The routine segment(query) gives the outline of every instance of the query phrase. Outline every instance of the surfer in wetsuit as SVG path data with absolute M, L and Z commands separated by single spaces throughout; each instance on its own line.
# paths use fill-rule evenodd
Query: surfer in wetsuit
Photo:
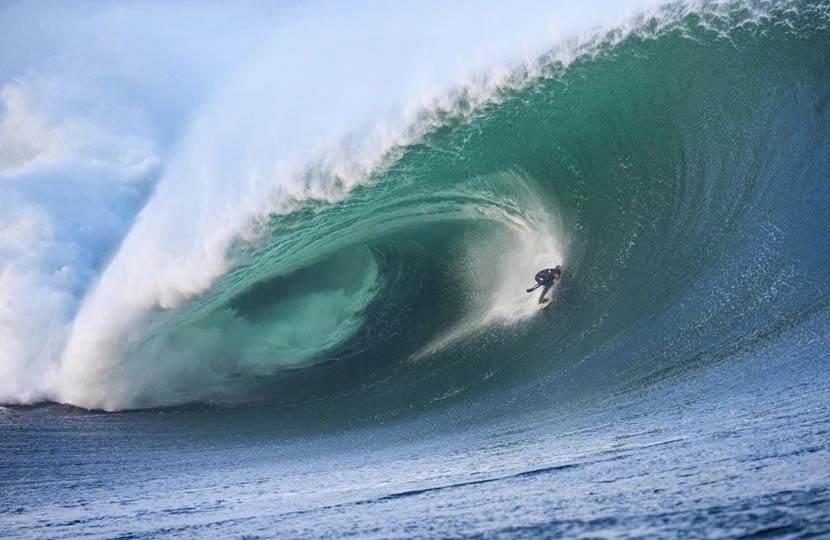
M 540 287 L 544 287 L 539 299 L 540 304 L 544 302 L 546 294 L 554 284 L 555 280 L 559 279 L 561 275 L 561 267 L 557 265 L 557 267 L 540 270 L 535 276 L 536 285 L 526 290 L 529 293 Z

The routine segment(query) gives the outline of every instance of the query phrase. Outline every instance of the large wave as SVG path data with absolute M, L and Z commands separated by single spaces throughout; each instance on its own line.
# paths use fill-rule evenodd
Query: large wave
M 462 8 L 450 8 L 428 46 L 424 32 L 436 14 L 419 19 L 394 9 L 353 13 L 348 26 L 369 32 L 332 31 L 338 9 L 281 14 L 285 32 L 235 45 L 257 55 L 225 83 L 211 71 L 200 84 L 204 98 L 185 129 L 160 129 L 141 122 L 111 124 L 105 111 L 125 118 L 123 97 L 75 118 L 63 116 L 68 102 L 91 100 L 31 78 L 4 85 L 0 131 L 3 201 L 0 333 L 0 401 L 9 402 L 58 401 L 91 408 L 117 409 L 207 401 L 274 400 L 288 402 L 352 398 L 360 415 L 405 410 L 494 391 L 506 402 L 563 398 L 544 387 L 552 380 L 568 380 L 581 391 L 623 383 L 640 383 L 759 346 L 827 308 L 827 192 L 830 85 L 827 5 L 807 2 L 761 3 L 672 4 L 600 30 L 583 31 L 584 16 L 552 40 L 547 25 L 557 10 L 511 9 L 457 26 Z M 566 270 L 551 313 L 541 317 L 523 290 L 538 267 L 562 263 Z M 499 39 L 469 41 L 488 30 Z

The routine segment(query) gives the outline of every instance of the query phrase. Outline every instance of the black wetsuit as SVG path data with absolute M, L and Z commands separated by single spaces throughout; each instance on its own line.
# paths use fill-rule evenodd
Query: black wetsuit
M 544 269 L 535 274 L 535 280 L 537 284 L 532 288 L 527 290 L 530 292 L 539 287 L 544 287 L 539 298 L 539 303 L 543 302 L 546 294 L 554 284 L 556 279 L 561 275 L 561 271 L 558 266 L 555 268 Z

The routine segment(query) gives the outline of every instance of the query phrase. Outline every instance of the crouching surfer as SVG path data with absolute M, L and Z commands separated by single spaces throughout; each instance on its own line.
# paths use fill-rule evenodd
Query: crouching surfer
M 539 306 L 545 305 L 550 301 L 544 297 L 553 286 L 556 280 L 560 278 L 561 274 L 561 267 L 557 265 L 557 267 L 540 270 L 535 276 L 536 285 L 528 289 L 527 289 L 528 294 L 540 287 L 544 287 L 539 298 Z

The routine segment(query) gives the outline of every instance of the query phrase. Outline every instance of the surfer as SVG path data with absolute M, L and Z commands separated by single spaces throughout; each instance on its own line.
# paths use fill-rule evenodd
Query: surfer
M 554 284 L 555 280 L 559 279 L 561 275 L 561 268 L 558 264 L 557 267 L 540 270 L 535 276 L 536 285 L 528 289 L 527 292 L 529 293 L 540 287 L 544 287 L 539 299 L 539 304 L 547 303 L 545 296 L 546 294 Z

